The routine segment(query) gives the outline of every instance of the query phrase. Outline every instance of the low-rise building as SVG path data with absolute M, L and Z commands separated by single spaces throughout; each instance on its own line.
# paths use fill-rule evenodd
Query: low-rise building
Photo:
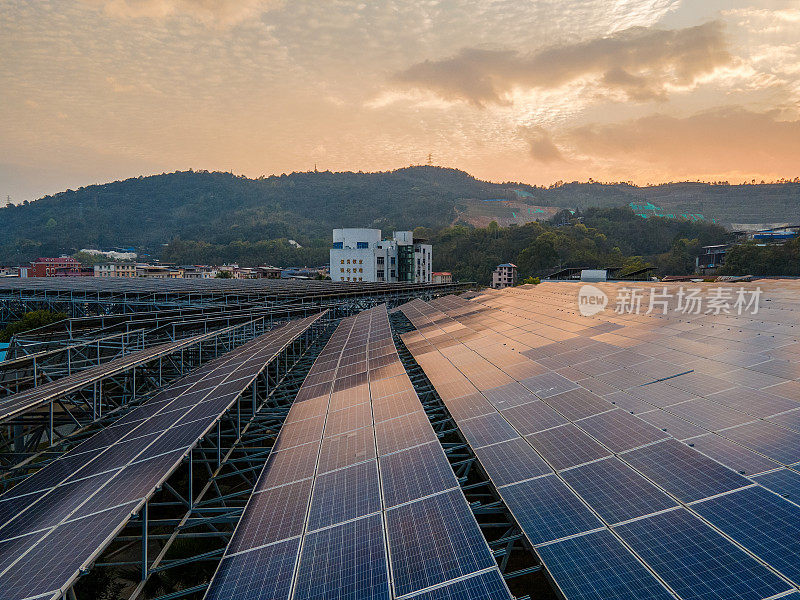
M 422 239 L 415 239 L 411 231 L 397 231 L 390 240 L 381 240 L 381 230 L 351 228 L 349 229 L 334 229 L 333 234 L 333 243 L 330 253 L 330 278 L 335 281 L 368 282 L 403 282 L 430 283 L 432 279 L 432 247 Z
M 701 274 L 712 274 L 721 266 L 725 263 L 726 254 L 731 248 L 731 244 L 721 244 L 702 247 L 700 255 L 696 257 L 696 271 Z
M 134 263 L 114 262 L 116 263 L 103 263 L 94 265 L 93 274 L 95 277 L 132 278 L 137 276 L 136 264 Z
M 517 266 L 511 263 L 504 263 L 499 265 L 493 272 L 492 277 L 492 288 L 497 289 L 502 289 L 516 285 L 517 279 Z
M 453 280 L 451 272 L 432 272 L 432 283 L 436 284 L 447 283 L 452 283 Z
M 70 256 L 62 256 L 60 257 L 40 257 L 31 263 L 31 267 L 28 271 L 28 277 L 50 277 L 81 276 L 81 262 Z

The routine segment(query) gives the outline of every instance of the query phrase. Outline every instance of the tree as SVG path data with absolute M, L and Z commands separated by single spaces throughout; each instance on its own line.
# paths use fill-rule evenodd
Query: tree
M 44 326 L 67 318 L 66 313 L 54 312 L 47 310 L 35 310 L 27 313 L 19 320 L 9 324 L 6 328 L 0 331 L 0 342 L 9 342 L 12 336 Z
M 231 271 L 225 270 L 223 271 L 219 271 L 215 276 L 215 278 L 222 279 L 232 279 L 233 275 Z

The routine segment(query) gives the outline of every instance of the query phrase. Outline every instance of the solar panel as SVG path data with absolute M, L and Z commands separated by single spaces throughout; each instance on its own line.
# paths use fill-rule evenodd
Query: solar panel
M 268 493 L 254 493 L 248 502 L 248 508 L 243 514 L 237 528 L 237 534 L 230 542 L 227 552 L 231 554 L 301 535 L 311 490 L 311 478 L 274 488 Z
M 744 475 L 751 475 L 769 471 L 777 467 L 776 463 L 732 441 L 713 433 L 709 433 L 701 436 L 690 438 L 685 441 L 689 446 L 730 468 Z
M 320 475 L 316 479 L 308 519 L 308 530 L 314 530 L 381 511 L 379 490 L 377 461 L 373 459 L 369 461 Z
M 407 597 L 416 600 L 507 600 L 511 597 L 500 573 L 496 569 L 483 572 L 428 591 Z
M 378 446 L 381 454 L 387 454 L 417 445 L 429 442 L 436 439 L 425 411 L 421 410 L 393 419 L 380 422 L 375 425 Z
M 543 401 L 535 401 L 524 405 L 504 410 L 501 413 L 521 435 L 525 435 L 559 426 L 568 422 L 564 417 L 559 414 Z
M 614 407 L 610 403 L 599 396 L 583 388 L 575 388 L 575 389 L 557 394 L 546 399 L 546 403 L 570 420 L 576 420 L 610 410 Z
M 496 443 L 510 440 L 519 437 L 518 432 L 497 412 L 473 418 L 459 422 L 459 427 L 469 443 L 474 448 L 478 448 Z
M 496 486 L 502 486 L 553 472 L 548 465 L 524 439 L 518 438 L 508 441 L 476 449 L 475 452 L 481 464 L 487 471 L 491 479 Z
M 300 544 L 300 538 L 293 538 L 231 556 L 223 558 L 206 594 L 206 600 L 228 600 L 235 597 L 239 600 L 260 600 L 266 598 L 274 600 L 288 600 L 291 590 L 293 569 L 296 562 Z
M 675 502 L 666 494 L 617 458 L 612 457 L 564 471 L 562 475 L 568 484 L 609 524 L 617 523 L 661 511 L 676 506 Z
M 663 410 L 655 410 L 638 415 L 642 420 L 664 431 L 677 439 L 682 440 L 702 434 L 708 431 L 684 419 Z
M 668 438 L 666 434 L 635 416 L 621 410 L 617 409 L 583 419 L 576 423 L 585 431 L 614 452 L 620 453 L 631 449 L 640 446 Z
M 611 453 L 571 423 L 562 426 L 540 432 L 526 437 L 534 448 L 543 456 L 554 469 L 559 470 L 575 466 L 611 455 Z
M 605 529 L 538 547 L 537 552 L 563 594 L 568 600 L 666 600 L 674 598 L 643 564 L 637 560 L 611 532 Z
M 537 478 L 501 488 L 501 496 L 532 543 L 539 544 L 589 531 L 604 525 L 569 488 L 564 482 L 553 474 Z
M 626 543 L 682 598 L 689 600 L 751 600 L 762 599 L 790 590 L 791 586 L 692 514 L 682 508 L 617 526 L 616 530 Z
M 458 485 L 451 467 L 438 442 L 431 442 L 384 456 L 380 460 L 384 499 L 387 508 L 449 489 L 456 488 Z
M 553 372 L 522 379 L 521 383 L 540 398 L 547 398 L 578 387 L 575 383 L 570 381 L 564 377 Z
M 354 431 L 323 439 L 320 454 L 318 472 L 323 473 L 344 467 L 376 457 L 375 441 L 372 427 L 366 427 Z
M 679 442 L 672 439 L 649 446 L 631 451 L 624 455 L 624 460 L 647 477 L 684 502 L 690 502 L 746 486 L 750 483 L 747 479 Z
M 394 588 L 396 596 L 401 596 L 478 571 L 496 566 L 494 560 L 486 550 L 486 543 L 474 517 L 465 504 L 461 490 L 452 490 L 390 509 L 386 513 L 388 538 L 394 577 Z
M 762 488 L 755 486 L 694 504 L 692 508 L 717 528 L 795 582 L 800 582 L 800 507 L 785 500 Z
M 725 430 L 722 435 L 751 449 L 784 464 L 789 465 L 800 461 L 800 433 L 792 430 L 765 422 L 760 421 Z
M 486 390 L 482 393 L 488 399 L 497 410 L 508 408 L 531 402 L 537 399 L 530 391 L 516 382 Z
M 390 600 L 390 594 L 382 524 L 380 515 L 373 515 L 310 533 L 305 536 L 297 572 L 296 587 L 293 597 L 298 600 L 326 600 L 332 598 L 362 598 L 366 600 Z
M 753 477 L 754 481 L 793 502 L 800 505 L 800 474 L 796 470 L 784 469 L 781 469 Z

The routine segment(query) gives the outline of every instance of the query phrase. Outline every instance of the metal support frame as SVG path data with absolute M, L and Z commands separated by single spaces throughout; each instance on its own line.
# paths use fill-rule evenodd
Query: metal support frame
M 169 355 L 165 355 L 94 382 L 85 388 L 56 397 L 36 411 L 24 414 L 0 425 L 0 486 L 5 489 L 31 474 L 127 412 L 188 372 L 260 335 L 286 321 L 261 318 L 221 332 L 213 338 L 213 345 L 209 339 Z

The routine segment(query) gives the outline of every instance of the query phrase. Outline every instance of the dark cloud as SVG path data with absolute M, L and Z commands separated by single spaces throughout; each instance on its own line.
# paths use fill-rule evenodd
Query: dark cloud
M 625 93 L 629 99 L 640 101 L 665 98 L 667 84 L 690 85 L 700 76 L 731 62 L 722 24 L 715 21 L 698 26 L 676 30 L 668 30 L 634 27 L 610 36 L 574 44 L 550 47 L 528 56 L 509 50 L 462 49 L 456 56 L 441 60 L 430 60 L 416 64 L 394 76 L 397 81 L 410 86 L 431 90 L 447 100 L 463 100 L 479 105 L 508 103 L 507 94 L 516 87 L 549 89 L 583 78 L 592 79 L 604 88 Z
M 800 121 L 796 116 L 786 116 L 778 109 L 765 112 L 754 112 L 741 107 L 723 107 L 682 118 L 658 114 L 622 123 L 584 126 L 567 132 L 564 139 L 575 152 L 591 156 L 657 165 L 677 173 L 697 173 L 760 172 L 795 177 L 800 163 Z

